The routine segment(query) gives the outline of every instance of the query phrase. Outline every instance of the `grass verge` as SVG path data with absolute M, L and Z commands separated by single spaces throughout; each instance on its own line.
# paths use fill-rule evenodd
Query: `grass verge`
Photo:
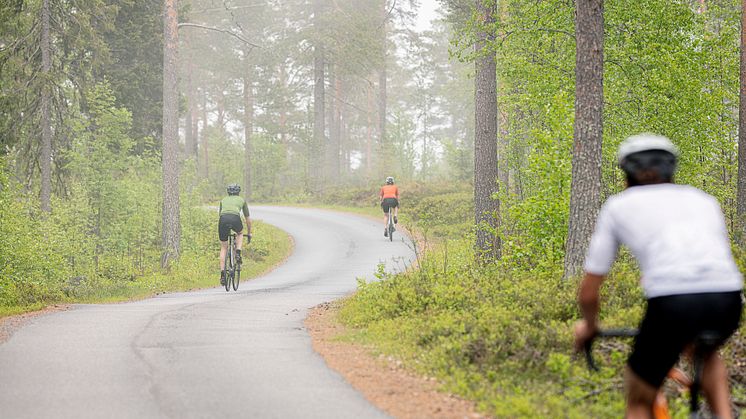
M 164 293 L 218 287 L 218 267 L 219 245 L 216 239 L 210 235 L 214 242 L 206 252 L 190 251 L 184 253 L 169 271 L 154 269 L 130 280 L 111 280 L 104 277 L 92 277 L 75 284 L 66 284 L 62 292 L 58 294 L 58 298 L 21 306 L 0 306 L 0 318 L 38 310 L 52 304 L 89 303 L 111 303 L 145 298 Z M 266 273 L 286 259 L 292 251 L 292 240 L 289 235 L 280 229 L 260 221 L 255 221 L 252 243 L 246 247 L 249 255 L 245 254 L 241 281 L 252 279 Z

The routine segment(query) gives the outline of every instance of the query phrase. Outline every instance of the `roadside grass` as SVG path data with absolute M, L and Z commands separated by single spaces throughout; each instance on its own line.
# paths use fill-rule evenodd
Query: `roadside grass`
M 90 303 L 111 303 L 141 299 L 168 292 L 174 292 L 217 287 L 219 274 L 218 265 L 219 245 L 213 228 L 198 233 L 201 245 L 191 249 L 189 244 L 184 245 L 186 249 L 178 261 L 167 272 L 153 267 L 143 274 L 128 280 L 111 279 L 104 276 L 91 276 L 75 284 L 65 284 L 59 292 L 53 293 L 41 301 L 25 305 L 0 306 L 0 318 L 38 310 L 53 304 Z M 247 281 L 263 274 L 280 264 L 292 252 L 292 240 L 287 233 L 275 227 L 257 220 L 253 225 L 254 232 L 251 244 L 243 247 L 249 251 L 244 257 L 241 281 Z M 205 222 L 212 227 L 214 214 L 205 212 Z

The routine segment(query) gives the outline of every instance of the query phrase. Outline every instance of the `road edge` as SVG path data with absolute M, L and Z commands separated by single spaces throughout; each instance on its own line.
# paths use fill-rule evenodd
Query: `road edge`
M 337 314 L 341 305 L 341 299 L 333 302 L 320 304 L 310 309 L 304 323 L 311 338 L 313 350 L 321 355 L 328 367 L 337 372 L 372 404 L 393 417 L 406 419 L 429 417 L 461 419 L 466 418 L 480 419 L 489 417 L 478 412 L 476 403 L 439 390 L 440 384 L 435 378 L 422 376 L 406 369 L 400 361 L 392 357 L 374 355 L 371 348 L 338 339 L 349 330 L 337 320 Z

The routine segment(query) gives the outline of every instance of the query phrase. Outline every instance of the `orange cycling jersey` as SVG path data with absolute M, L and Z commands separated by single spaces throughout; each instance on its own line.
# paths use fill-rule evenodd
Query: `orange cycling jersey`
M 395 198 L 398 199 L 399 195 L 398 187 L 395 185 L 384 185 L 381 189 L 380 194 L 379 194 L 381 199 L 391 198 Z

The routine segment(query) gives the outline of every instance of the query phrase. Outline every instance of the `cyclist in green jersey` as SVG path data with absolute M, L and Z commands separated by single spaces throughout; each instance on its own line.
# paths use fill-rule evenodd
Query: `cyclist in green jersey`
M 241 251 L 243 239 L 243 226 L 240 214 L 244 215 L 248 230 L 247 243 L 250 243 L 252 237 L 251 232 L 252 228 L 248 206 L 245 200 L 239 196 L 241 189 L 239 185 L 233 183 L 227 187 L 228 196 L 221 200 L 219 212 L 220 216 L 218 230 L 221 247 L 220 254 L 221 285 L 225 285 L 225 261 L 227 252 L 229 235 L 232 229 L 236 233 L 237 263 L 241 263 Z

